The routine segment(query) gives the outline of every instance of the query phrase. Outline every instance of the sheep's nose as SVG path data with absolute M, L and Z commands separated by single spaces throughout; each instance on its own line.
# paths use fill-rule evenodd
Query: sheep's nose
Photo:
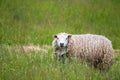
M 60 46 L 63 47 L 64 45 L 64 43 L 60 43 Z

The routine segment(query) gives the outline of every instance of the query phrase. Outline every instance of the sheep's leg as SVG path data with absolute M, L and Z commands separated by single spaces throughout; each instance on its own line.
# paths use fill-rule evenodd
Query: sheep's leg
M 103 63 L 102 67 L 100 71 L 102 74 L 102 71 L 105 75 L 106 80 L 108 79 L 110 66 L 108 63 Z
M 104 63 L 104 64 L 103 68 L 105 72 L 106 78 L 108 78 L 110 67 L 110 65 L 108 63 Z
M 60 59 L 63 64 L 65 63 L 65 59 L 64 55 L 62 55 L 61 54 Z
M 62 62 L 61 61 L 63 62 L 62 59 L 62 57 L 57 54 L 59 53 L 54 53 L 54 58 L 55 62 L 58 61 Z
M 68 62 L 71 62 L 72 60 L 69 53 L 67 51 L 66 56 L 67 59 L 68 57 Z
M 65 58 L 64 54 L 62 55 L 58 55 L 58 53 L 54 53 L 54 60 L 57 61 L 57 60 L 63 63 L 65 62 Z
M 57 60 L 57 53 L 54 53 L 54 59 Z

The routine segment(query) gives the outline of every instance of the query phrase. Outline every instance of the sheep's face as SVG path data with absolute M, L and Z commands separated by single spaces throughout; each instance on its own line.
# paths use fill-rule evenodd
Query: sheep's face
M 72 36 L 68 34 L 57 34 L 59 35 L 54 35 L 54 39 L 55 37 L 57 41 L 57 45 L 62 48 L 62 47 L 66 47 L 69 41 L 69 38 Z

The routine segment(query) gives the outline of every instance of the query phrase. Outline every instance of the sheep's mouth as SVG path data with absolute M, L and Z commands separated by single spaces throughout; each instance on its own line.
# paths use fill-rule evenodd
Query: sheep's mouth
M 58 45 L 59 48 L 64 48 L 66 46 L 62 45 Z
M 65 46 L 60 46 L 62 48 Z

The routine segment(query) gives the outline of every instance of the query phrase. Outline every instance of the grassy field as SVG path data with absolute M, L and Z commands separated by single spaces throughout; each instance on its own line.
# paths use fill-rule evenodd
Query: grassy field
M 1 49 L 0 52 L 0 80 L 119 80 L 120 78 L 120 68 L 119 70 L 120 62 L 120 53 L 116 53 L 115 56 L 115 62 L 110 71 L 109 74 L 108 78 L 107 78 L 105 73 L 100 73 L 99 71 L 92 68 L 88 66 L 85 65 L 87 64 L 81 64 L 74 61 L 73 61 L 70 63 L 60 64 L 60 62 L 58 62 L 54 61 L 52 54 L 52 48 L 48 49 L 48 53 L 46 54 L 38 52 L 20 53 L 19 52 L 15 53 L 9 46 L 2 45 L 0 48 Z
M 58 63 L 60 62 L 54 62 L 53 58 L 52 57 L 52 48 L 47 49 L 49 53 L 45 54 L 38 52 L 30 52 L 23 54 L 23 52 L 15 52 L 10 48 L 11 46 L 20 45 L 31 45 L 29 44 L 37 45 L 41 45 L 39 46 L 46 45 L 51 46 L 51 43 L 53 39 L 52 35 L 61 32 L 65 32 L 73 34 L 82 34 L 87 33 L 98 34 L 103 35 L 107 37 L 112 41 L 114 50 L 115 49 L 120 49 L 120 9 L 119 11 L 120 5 L 120 1 L 118 0 L 0 0 L 0 80 L 118 80 L 120 79 L 120 68 L 119 70 L 120 62 L 120 55 L 119 53 L 115 53 L 115 63 L 111 69 L 109 75 L 108 79 L 106 79 L 105 75 L 103 74 L 105 73 L 101 74 L 96 70 L 92 69 L 89 67 L 74 62 L 63 64 Z

